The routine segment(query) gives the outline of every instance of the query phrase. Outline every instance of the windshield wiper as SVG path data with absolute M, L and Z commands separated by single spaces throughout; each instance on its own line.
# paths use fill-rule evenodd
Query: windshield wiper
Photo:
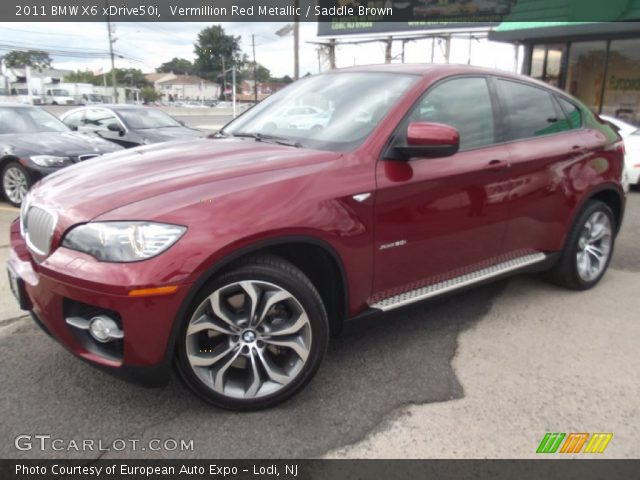
M 274 143 L 282 145 L 291 146 L 297 148 L 303 147 L 300 143 L 296 141 L 282 137 L 259 133 L 237 132 L 237 133 L 230 134 L 235 137 L 240 137 L 253 138 L 257 141 Z

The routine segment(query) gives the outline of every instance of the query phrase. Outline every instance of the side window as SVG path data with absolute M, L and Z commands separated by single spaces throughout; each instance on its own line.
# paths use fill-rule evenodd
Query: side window
M 568 123 L 562 121 L 564 116 L 556 107 L 552 94 L 540 88 L 502 79 L 498 80 L 500 96 L 506 110 L 503 120 L 506 130 L 506 140 L 515 140 L 536 137 L 556 133 L 570 129 Z
M 575 104 L 560 97 L 556 97 L 561 106 L 561 107 L 564 112 L 568 122 L 571 129 L 576 129 L 582 127 L 582 116 L 579 108 Z
M 73 129 L 76 129 L 81 126 L 84 114 L 84 112 L 83 111 L 79 111 L 71 114 L 65 118 L 63 122 L 68 126 Z
M 98 130 L 108 130 L 108 125 L 112 123 L 118 123 L 116 117 L 111 113 L 105 110 L 89 110 L 86 114 L 85 121 L 85 125 L 90 128 Z
M 495 143 L 494 132 L 494 121 L 492 103 L 486 79 L 481 77 L 467 77 L 449 80 L 430 89 L 414 107 L 409 116 L 409 122 L 419 121 L 440 123 L 455 127 L 458 131 L 460 136 L 460 150 L 465 150 L 482 147 Z

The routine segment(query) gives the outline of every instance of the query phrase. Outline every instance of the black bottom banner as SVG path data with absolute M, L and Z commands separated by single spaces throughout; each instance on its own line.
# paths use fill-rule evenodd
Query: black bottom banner
M 127 480 L 140 479 L 158 480 L 177 479 L 228 479 L 232 480 L 257 479 L 327 479 L 331 480 L 406 479 L 498 479 L 521 480 L 621 479 L 628 480 L 636 478 L 640 469 L 640 460 L 599 460 L 595 459 L 565 460 L 546 459 L 536 460 L 254 460 L 100 460 L 0 460 L 0 480 L 115 479 Z

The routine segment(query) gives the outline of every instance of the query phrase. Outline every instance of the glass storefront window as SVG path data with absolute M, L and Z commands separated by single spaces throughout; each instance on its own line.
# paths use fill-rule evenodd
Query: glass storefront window
M 545 55 L 546 51 L 545 47 L 540 46 L 536 46 L 533 50 L 532 57 L 531 70 L 530 75 L 534 78 L 539 80 L 543 80 Z
M 596 112 L 600 109 L 600 100 L 604 78 L 605 70 L 606 48 L 606 41 L 591 41 L 589 42 L 576 42 L 571 44 L 569 51 L 567 78 L 565 88 L 569 93 L 579 99 Z
M 531 62 L 531 68 L 530 75 L 534 78 L 544 81 L 555 86 L 559 86 L 563 56 L 565 51 L 565 45 L 559 44 L 551 44 L 547 45 L 537 45 L 533 48 Z
M 602 113 L 636 124 L 640 124 L 640 39 L 631 39 L 627 40 L 611 40 Z
M 554 86 L 559 86 L 562 61 L 562 57 L 564 52 L 565 46 L 556 46 L 550 45 L 547 50 L 546 68 L 545 75 L 545 81 Z

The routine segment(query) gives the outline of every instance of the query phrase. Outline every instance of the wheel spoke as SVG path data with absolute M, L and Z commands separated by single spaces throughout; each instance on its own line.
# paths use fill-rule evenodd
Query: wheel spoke
M 236 352 L 232 355 L 230 359 L 226 362 L 217 370 L 213 376 L 213 384 L 214 388 L 219 392 L 224 392 L 224 377 L 227 371 L 233 362 L 237 359 L 240 354 L 241 350 L 239 347 Z
M 250 302 L 248 318 L 248 325 L 253 325 L 256 319 L 256 314 L 261 294 L 261 290 L 256 286 L 254 282 L 247 281 L 241 282 L 239 284 L 245 294 L 245 303 L 247 300 Z
M 590 232 L 589 241 L 594 242 L 599 240 L 603 238 L 608 232 L 607 226 L 603 223 L 598 223 L 593 226 Z
M 209 298 L 210 304 L 212 310 L 216 317 L 224 322 L 234 331 L 240 330 L 237 326 L 234 321 L 225 310 L 222 304 L 222 299 L 220 294 L 220 290 L 216 290 Z
M 601 261 L 606 255 L 606 254 L 605 250 L 601 247 L 597 247 L 593 245 L 590 245 L 586 247 L 585 251 L 590 254 L 599 261 Z
M 191 365 L 198 367 L 210 367 L 232 352 L 236 345 L 219 345 L 218 347 L 214 348 L 212 352 L 206 352 L 192 353 L 188 354 Z
M 303 327 L 309 323 L 307 315 L 303 312 L 298 316 L 294 322 L 289 325 L 269 331 L 266 335 L 266 339 L 272 336 L 279 336 L 290 335 L 299 332 Z
M 294 337 L 284 338 L 264 338 L 264 342 L 268 344 L 281 347 L 288 348 L 294 351 L 302 361 L 306 361 L 309 352 L 307 348 L 304 344 L 302 340 L 298 335 Z
M 268 377 L 273 381 L 282 385 L 286 384 L 290 381 L 290 377 L 285 374 L 280 372 L 278 367 L 274 365 L 270 358 L 263 351 L 257 350 L 258 358 Z
M 215 319 L 207 315 L 203 315 L 195 321 L 191 322 L 187 329 L 187 336 L 189 336 L 201 332 L 201 331 L 212 330 L 228 335 L 235 335 L 236 331 L 232 330 L 228 325 L 222 322 L 219 322 Z
M 260 389 L 263 383 L 260 374 L 257 363 L 257 349 L 252 348 L 250 357 L 251 369 L 251 374 L 252 380 L 250 385 L 245 394 L 247 397 L 254 398 Z

